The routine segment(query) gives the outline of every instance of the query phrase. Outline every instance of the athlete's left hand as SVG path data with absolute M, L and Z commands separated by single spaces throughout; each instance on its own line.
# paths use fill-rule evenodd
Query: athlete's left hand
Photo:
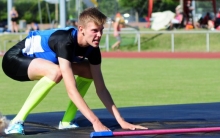
M 149 128 L 139 125 L 137 125 L 131 124 L 123 120 L 123 121 L 120 122 L 120 126 L 124 129 L 136 130 L 137 129 L 147 129 Z

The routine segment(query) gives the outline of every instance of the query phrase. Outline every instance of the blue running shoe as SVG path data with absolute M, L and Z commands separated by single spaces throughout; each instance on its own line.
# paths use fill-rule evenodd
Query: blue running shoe
M 5 129 L 5 133 L 7 134 L 11 134 L 16 133 L 24 135 L 24 133 L 23 122 L 17 122 L 13 124 L 9 124 L 8 128 Z
M 61 121 L 60 121 L 58 129 L 69 129 L 78 128 L 79 126 L 75 123 L 70 123 L 69 125 L 65 126 L 63 126 Z

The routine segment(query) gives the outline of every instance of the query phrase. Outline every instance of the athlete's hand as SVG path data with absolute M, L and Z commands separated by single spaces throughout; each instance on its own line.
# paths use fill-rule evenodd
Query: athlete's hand
M 137 129 L 147 129 L 149 128 L 138 125 L 131 124 L 125 121 L 121 121 L 120 124 L 120 126 L 124 129 L 136 130 Z
M 97 122 L 93 123 L 93 127 L 95 131 L 95 132 L 106 131 L 111 131 L 109 128 L 104 125 L 99 121 L 95 121 Z

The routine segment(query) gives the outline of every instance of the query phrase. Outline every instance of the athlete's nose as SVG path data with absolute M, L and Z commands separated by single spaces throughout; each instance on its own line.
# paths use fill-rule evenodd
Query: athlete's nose
M 101 37 L 102 35 L 102 31 L 98 31 L 97 34 L 98 37 Z

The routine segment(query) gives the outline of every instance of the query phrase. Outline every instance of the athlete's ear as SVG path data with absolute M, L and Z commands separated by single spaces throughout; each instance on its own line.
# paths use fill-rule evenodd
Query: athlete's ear
M 84 30 L 83 26 L 80 25 L 78 28 L 80 29 L 78 29 L 80 33 L 84 36 Z

